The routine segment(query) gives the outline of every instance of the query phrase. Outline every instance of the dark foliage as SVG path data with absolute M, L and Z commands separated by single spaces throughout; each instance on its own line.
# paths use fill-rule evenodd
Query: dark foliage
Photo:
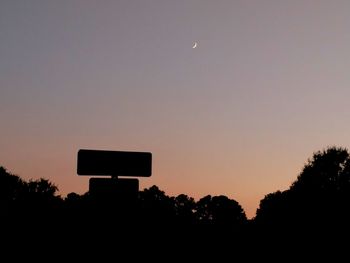
M 0 198 L 1 220 L 3 228 L 2 236 L 6 244 L 15 244 L 20 247 L 48 247 L 56 246 L 68 253 L 79 244 L 90 252 L 106 253 L 110 252 L 123 253 L 135 249 L 141 253 L 143 258 L 160 258 L 159 250 L 173 256 L 189 253 L 198 260 L 208 259 L 209 254 L 218 260 L 221 255 L 232 255 L 246 260 L 260 258 L 271 259 L 271 250 L 274 255 L 281 254 L 291 256 L 312 255 L 314 260 L 318 250 L 333 255 L 341 255 L 343 246 L 348 244 L 347 240 L 350 233 L 350 157 L 348 151 L 343 148 L 331 147 L 325 150 L 317 152 L 308 161 L 297 178 L 287 190 L 270 193 L 263 198 L 253 220 L 248 220 L 243 209 L 238 202 L 223 195 L 215 196 L 207 195 L 197 201 L 183 193 L 173 198 L 155 186 L 140 191 L 137 200 L 124 200 L 120 202 L 119 198 L 108 199 L 108 195 L 98 198 L 88 192 L 82 195 L 71 193 L 64 198 L 58 195 L 58 186 L 43 178 L 26 181 L 0 167 Z M 138 254 L 127 252 L 130 259 Z M 290 251 L 296 244 L 298 248 Z M 200 254 L 195 247 L 200 247 Z

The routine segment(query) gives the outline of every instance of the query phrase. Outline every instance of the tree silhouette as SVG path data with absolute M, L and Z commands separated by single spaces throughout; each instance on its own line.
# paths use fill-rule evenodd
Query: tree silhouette
M 184 194 L 171 197 L 154 185 L 139 192 L 138 200 L 121 205 L 117 198 L 96 198 L 89 192 L 82 195 L 71 193 L 63 200 L 58 194 L 58 186 L 44 178 L 26 181 L 8 171 L 0 165 L 0 194 L 1 224 L 5 236 L 13 242 L 19 239 L 28 245 L 34 237 L 40 237 L 42 245 L 53 242 L 57 236 L 69 239 L 66 244 L 73 247 L 78 243 L 87 246 L 94 242 L 94 249 L 98 244 L 101 252 L 105 250 L 105 243 L 99 241 L 113 240 L 110 247 L 133 246 L 142 238 L 141 244 L 149 248 L 160 247 L 169 253 L 183 251 L 192 252 L 195 244 L 199 245 L 203 251 L 238 252 L 246 246 L 253 252 L 284 251 L 297 239 L 298 248 L 310 253 L 309 244 L 318 245 L 318 250 L 335 251 L 330 249 L 339 245 L 340 236 L 347 238 L 350 232 L 350 154 L 344 147 L 330 147 L 322 151 L 315 152 L 304 166 L 300 174 L 287 190 L 267 194 L 261 201 L 254 220 L 248 220 L 243 209 L 238 202 L 223 195 L 216 196 L 206 195 L 197 202 L 191 197 Z M 297 255 L 297 249 L 292 253 Z
M 302 256 L 312 256 L 313 259 L 327 255 L 332 257 L 332 261 L 336 261 L 336 256 L 342 253 L 343 242 L 350 233 L 349 220 L 350 222 L 350 191 L 349 193 L 350 169 L 349 154 L 346 149 L 339 147 L 330 147 L 324 150 L 316 152 L 307 162 L 303 168 L 297 179 L 293 182 L 288 190 L 275 192 L 267 195 L 261 201 L 254 220 L 254 233 L 256 242 L 255 245 L 260 251 L 266 251 L 271 247 L 288 254 L 286 248 L 298 244 L 298 249 L 293 251 L 293 255 L 297 257 Z
M 35 180 L 30 179 L 28 183 L 26 183 L 25 191 L 23 192 L 23 196 L 21 196 L 22 200 L 27 202 L 28 203 L 36 204 L 49 205 L 56 201 L 56 200 L 60 199 L 60 196 L 56 196 L 57 190 L 58 192 L 58 187 L 54 184 L 48 180 L 43 178 L 39 178 L 41 179 Z
M 165 223 L 173 220 L 175 216 L 174 199 L 166 195 L 164 191 L 160 190 L 157 186 L 154 185 L 149 188 L 144 190 L 139 193 L 140 199 L 140 205 L 143 213 L 143 217 L 155 223 L 158 222 Z
M 245 244 L 245 240 L 243 237 L 244 230 L 247 223 L 247 219 L 244 211 L 238 202 L 223 195 L 215 196 L 207 195 L 200 199 L 196 204 L 196 210 L 195 214 L 197 219 L 197 227 L 199 231 L 197 234 L 198 239 L 196 241 L 197 245 L 199 244 L 203 251 L 220 251 L 216 256 L 222 256 L 227 259 L 227 252 L 230 251 L 230 255 L 238 256 L 242 251 L 242 249 Z
M 11 222 L 11 218 L 13 218 L 19 205 L 19 201 L 23 195 L 25 191 L 26 187 L 26 183 L 19 176 L 9 173 L 5 168 L 1 166 L 0 169 L 0 206 L 2 214 L 3 219 L 10 220 Z
M 18 176 L 12 174 L 7 171 L 4 167 L 0 166 L 0 200 L 2 203 L 6 202 L 6 203 L 17 200 L 23 191 L 25 186 L 25 182 Z
M 247 219 L 244 211 L 238 202 L 225 196 L 221 195 L 212 197 L 211 195 L 207 195 L 199 200 L 196 205 L 196 213 L 197 219 L 201 222 L 205 224 L 211 224 L 225 226 L 239 226 L 245 223 Z
M 184 194 L 180 194 L 174 198 L 174 205 L 175 211 L 177 218 L 181 224 L 191 224 L 195 223 L 195 210 L 196 204 L 194 198 L 188 196 Z
M 48 180 L 43 178 L 36 180 L 31 180 L 27 182 L 23 180 L 18 176 L 10 173 L 3 167 L 0 167 L 0 199 L 2 202 L 21 201 L 27 200 L 33 198 L 44 201 L 52 199 L 60 198 L 56 194 L 58 190 L 57 186 L 52 183 Z
M 350 219 L 349 211 L 350 205 L 349 191 L 350 173 L 350 160 L 348 150 L 338 147 L 330 147 L 325 150 L 314 153 L 312 158 L 306 163 L 302 171 L 297 178 L 292 184 L 288 190 L 282 192 L 278 191 L 274 193 L 266 195 L 260 203 L 255 219 L 258 224 L 268 225 L 276 228 L 281 227 L 292 232 L 311 232 L 315 233 L 321 230 L 326 233 L 332 232 L 336 229 L 348 230 L 348 223 L 345 222 Z
M 303 170 L 295 182 L 291 185 L 290 190 L 300 193 L 321 193 L 319 194 L 327 193 L 332 194 L 342 189 L 349 180 L 349 175 L 345 172 L 349 170 L 349 154 L 347 150 L 343 148 L 332 147 L 322 151 L 317 151 L 304 167 Z
M 43 198 L 50 198 L 54 197 L 58 190 L 58 187 L 54 184 L 49 181 L 49 180 L 42 178 L 41 178 L 37 180 L 30 180 L 28 183 L 28 192 L 31 194 L 39 196 Z

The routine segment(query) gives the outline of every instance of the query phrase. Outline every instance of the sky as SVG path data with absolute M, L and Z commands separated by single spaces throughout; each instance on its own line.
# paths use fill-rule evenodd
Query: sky
M 76 171 L 77 153 L 80 148 L 125 151 L 141 151 L 152 152 L 152 177 L 140 178 L 140 189 L 156 185 L 167 194 L 173 196 L 184 193 L 198 200 L 206 195 L 225 195 L 239 202 L 249 218 L 253 217 L 261 199 L 268 193 L 288 189 L 312 154 L 329 146 L 349 147 L 350 141 L 350 76 L 350 1 L 268 0 L 235 1 L 231 0 L 117 0 L 113 1 L 69 0 L 39 0 L 23 1 L 1 0 L 0 5 L 0 165 L 27 180 L 43 177 L 55 183 L 64 197 L 71 192 L 82 194 L 88 191 L 88 176 L 78 176 Z

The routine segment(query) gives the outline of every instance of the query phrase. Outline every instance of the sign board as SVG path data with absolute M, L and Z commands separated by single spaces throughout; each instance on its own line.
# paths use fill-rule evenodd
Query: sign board
M 110 201 L 131 201 L 137 199 L 138 195 L 139 187 L 139 183 L 138 179 L 124 178 L 114 179 L 116 178 L 90 178 L 89 183 L 89 192 L 92 197 L 102 199 Z
M 100 175 L 123 176 L 131 176 L 150 177 L 152 172 L 152 154 L 149 152 L 141 152 L 119 151 L 93 150 L 85 149 L 81 149 L 78 151 L 77 166 L 77 175 Z

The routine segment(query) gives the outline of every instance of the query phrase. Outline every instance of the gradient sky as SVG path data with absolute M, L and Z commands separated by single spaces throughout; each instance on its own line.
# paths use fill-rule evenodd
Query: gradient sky
M 226 195 L 240 203 L 250 218 L 254 215 L 261 199 L 270 192 L 287 189 L 296 178 L 306 161 L 316 151 L 332 145 L 348 147 L 350 143 L 350 1 L 323 1 L 293 0 L 289 1 L 177 0 L 124 0 L 106 1 L 40 0 L 23 1 L 1 0 L 0 5 L 0 99 L 0 164 L 25 179 L 47 178 L 58 186 L 63 197 L 70 192 L 83 193 L 88 190 L 88 177 L 76 176 L 76 158 L 79 148 L 136 151 L 149 151 L 153 153 L 153 173 L 151 178 L 140 178 L 140 189 L 156 184 L 169 195 L 188 194 L 197 200 L 205 195 Z M 196 40 L 199 47 L 191 48 Z

